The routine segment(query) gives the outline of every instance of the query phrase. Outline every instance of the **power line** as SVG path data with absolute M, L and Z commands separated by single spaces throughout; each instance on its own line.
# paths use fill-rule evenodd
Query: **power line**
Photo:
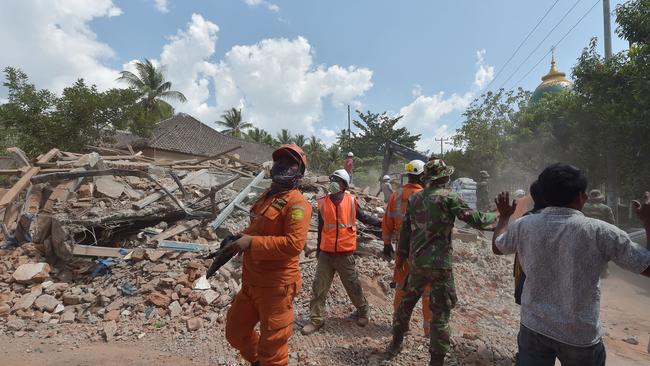
M 602 0 L 597 0 L 591 8 L 571 27 L 563 36 L 558 42 L 553 45 L 553 48 L 557 47 L 582 21 L 598 4 Z M 512 88 L 516 87 L 519 83 L 529 75 L 548 55 L 552 49 L 551 49 L 541 57 L 537 63 L 525 74 L 514 84 Z
M 574 4 L 564 15 L 550 31 L 546 35 L 536 46 L 529 54 L 525 59 L 525 60 L 521 62 L 514 72 L 510 74 L 510 76 L 499 86 L 499 90 L 513 77 L 530 58 L 548 38 L 554 31 L 564 20 L 582 0 L 577 0 Z
M 537 23 L 530 31 L 527 35 L 521 42 L 505 63 L 505 64 L 501 66 L 498 70 L 496 74 L 487 86 L 486 89 L 490 90 L 489 89 L 492 84 L 498 77 L 518 52 L 524 44 L 530 37 L 548 15 L 551 11 L 557 4 L 560 0 L 556 0 L 540 19 Z

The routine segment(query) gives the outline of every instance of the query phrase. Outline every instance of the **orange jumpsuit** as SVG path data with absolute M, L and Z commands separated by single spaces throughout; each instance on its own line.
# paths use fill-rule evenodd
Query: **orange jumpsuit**
M 249 362 L 259 361 L 261 365 L 288 365 L 288 340 L 292 333 L 292 324 L 294 319 L 293 299 L 300 289 L 301 283 L 299 256 L 304 247 L 311 219 L 312 209 L 299 190 L 294 189 L 272 195 L 265 193 L 251 208 L 251 223 L 243 233 L 252 236 L 251 246 L 243 254 L 242 288 L 235 298 L 227 314 L 226 327 L 226 338 L 233 347 L 239 350 L 243 358 Z M 260 323 L 259 335 L 255 330 L 256 323 Z
M 386 207 L 386 213 L 382 221 L 382 237 L 385 245 L 392 245 L 393 239 L 399 240 L 399 234 L 403 216 L 406 210 L 408 200 L 412 194 L 422 190 L 422 186 L 418 184 L 408 183 L 396 192 L 393 192 Z M 408 264 L 406 260 L 401 267 L 395 267 L 393 281 L 397 284 L 396 289 L 394 303 L 394 311 L 398 307 L 404 292 L 403 288 L 408 274 Z M 429 326 L 432 315 L 429 305 L 429 296 L 422 297 L 423 320 L 423 327 L 425 335 L 429 335 Z

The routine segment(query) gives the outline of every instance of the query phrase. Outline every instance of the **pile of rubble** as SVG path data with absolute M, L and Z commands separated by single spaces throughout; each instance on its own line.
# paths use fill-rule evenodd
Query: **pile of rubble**
M 14 171 L 0 171 L 18 178 L 8 190 L 0 190 L 0 212 L 4 217 L 1 235 L 6 248 L 0 250 L 0 335 L 40 339 L 65 339 L 73 348 L 84 342 L 144 341 L 154 333 L 156 349 L 218 364 L 242 362 L 223 338 L 225 312 L 241 285 L 240 258 L 235 258 L 208 280 L 203 275 L 210 263 L 202 255 L 216 248 L 222 239 L 243 229 L 248 222 L 248 207 L 268 183 L 268 167 L 242 161 L 229 151 L 210 158 L 181 161 L 155 160 L 134 152 L 95 148 L 91 153 L 77 154 L 53 150 L 30 162 L 18 148 L 9 150 L 22 167 Z M 290 344 L 292 364 L 386 364 L 383 350 L 390 338 L 393 290 L 390 286 L 393 264 L 382 257 L 381 234 L 360 224 L 357 267 L 372 310 L 370 327 L 358 328 L 350 317 L 354 309 L 338 279 L 334 282 L 328 301 L 329 319 L 322 331 L 305 338 L 296 331 L 307 321 L 310 289 L 316 266 L 316 218 L 315 214 L 300 262 L 304 286 L 296 300 L 296 330 Z M 490 254 L 488 241 L 475 231 L 459 228 L 454 231 L 455 269 L 459 302 L 452 319 L 454 352 L 450 364 L 507 364 L 512 359 L 518 316 L 511 294 L 511 260 Z M 419 336 L 421 317 L 416 309 L 413 328 L 404 353 L 389 363 L 397 365 L 421 363 L 428 358 L 427 340 Z M 307 176 L 300 187 L 311 204 L 326 191 L 327 177 Z M 384 203 L 364 190 L 353 188 L 366 211 L 382 216 Z

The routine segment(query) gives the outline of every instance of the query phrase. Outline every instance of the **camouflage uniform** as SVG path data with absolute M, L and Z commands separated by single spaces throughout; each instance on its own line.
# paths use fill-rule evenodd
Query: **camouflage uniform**
M 433 184 L 411 196 L 402 224 L 397 254 L 402 259 L 408 258 L 410 271 L 405 286 L 405 293 L 394 315 L 393 324 L 393 342 L 400 342 L 408 328 L 413 308 L 423 293 L 425 286 L 431 285 L 430 308 L 433 315 L 430 326 L 430 351 L 432 358 L 431 364 L 440 364 L 450 347 L 450 329 L 448 323 L 451 310 L 455 305 L 457 300 L 452 269 L 452 241 L 451 236 L 455 218 L 459 218 L 475 228 L 484 230 L 492 228 L 497 216 L 492 213 L 483 213 L 472 210 L 455 192 L 445 188 L 444 184 L 437 185 Z M 431 176 L 432 180 L 451 175 L 453 168 L 444 165 L 443 160 L 435 159 L 427 163 L 427 174 Z
M 477 186 L 476 194 L 477 198 L 477 209 L 481 211 L 489 211 L 490 207 L 489 188 L 488 178 L 490 177 L 487 171 L 480 171 L 479 174 L 480 177 Z
M 605 204 L 605 198 L 599 190 L 593 190 L 589 192 L 589 198 L 585 204 L 582 211 L 585 216 L 601 220 L 607 222 L 611 224 L 615 224 L 615 221 L 613 213 L 610 207 Z

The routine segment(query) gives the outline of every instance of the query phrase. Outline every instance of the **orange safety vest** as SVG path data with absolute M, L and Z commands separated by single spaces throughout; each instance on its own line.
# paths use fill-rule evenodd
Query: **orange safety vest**
M 382 221 L 382 234 L 385 244 L 390 242 L 394 235 L 399 236 L 402 220 L 406 210 L 409 198 L 413 194 L 422 190 L 422 186 L 418 184 L 408 183 L 397 191 L 393 193 L 386 207 L 386 213 Z
M 332 201 L 329 195 L 318 199 L 318 206 L 319 212 L 323 221 L 323 226 L 321 232 L 320 250 L 324 252 L 333 253 L 341 253 L 354 252 L 356 249 L 357 237 L 356 214 L 356 208 L 355 197 L 347 192 L 345 192 L 343 198 L 339 204 L 335 205 Z

